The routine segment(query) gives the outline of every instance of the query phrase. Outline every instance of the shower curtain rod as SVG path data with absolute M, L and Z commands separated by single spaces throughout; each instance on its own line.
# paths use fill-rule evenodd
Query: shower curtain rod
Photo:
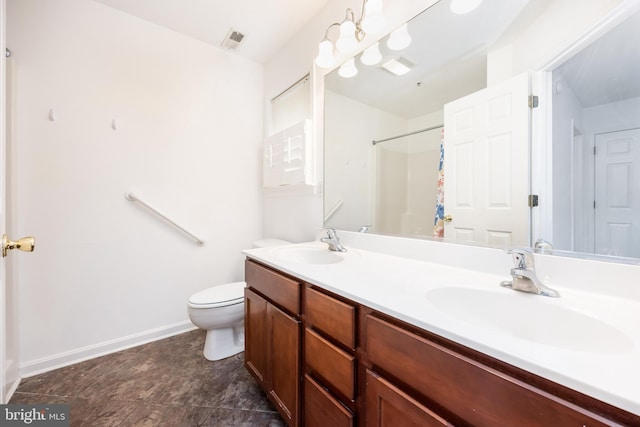
M 379 140 L 373 140 L 372 143 L 375 147 L 376 144 L 396 139 L 424 132 L 442 128 L 445 126 L 443 125 L 437 125 L 439 126 L 435 126 L 415 131 L 400 135 L 383 139 Z

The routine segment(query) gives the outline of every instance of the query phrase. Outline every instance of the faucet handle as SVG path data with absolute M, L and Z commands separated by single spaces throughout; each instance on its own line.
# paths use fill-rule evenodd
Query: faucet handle
M 525 249 L 509 249 L 505 251 L 512 255 L 513 261 L 516 268 L 523 269 L 530 269 L 534 267 L 534 259 L 533 254 L 529 251 Z
M 338 239 L 336 231 L 334 228 L 326 228 L 327 236 L 328 237 L 332 239 Z
M 551 254 L 553 251 L 553 247 L 551 243 L 541 238 L 540 238 L 535 242 L 534 247 L 534 251 L 538 253 L 547 254 Z

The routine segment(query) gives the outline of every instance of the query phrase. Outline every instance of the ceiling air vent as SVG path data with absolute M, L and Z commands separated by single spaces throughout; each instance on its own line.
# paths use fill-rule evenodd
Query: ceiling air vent
M 232 28 L 231 27 L 221 44 L 221 46 L 230 50 L 235 50 L 240 44 L 243 40 L 245 36 L 241 32 L 237 31 Z

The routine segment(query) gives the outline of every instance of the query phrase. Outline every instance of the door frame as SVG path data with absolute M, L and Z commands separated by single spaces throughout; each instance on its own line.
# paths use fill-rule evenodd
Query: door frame
M 551 103 L 553 86 L 552 81 L 552 72 L 577 53 L 624 20 L 640 9 L 640 2 L 623 1 L 566 49 L 557 54 L 532 75 L 532 93 L 540 97 L 539 107 L 532 110 L 531 158 L 531 193 L 539 196 L 539 205 L 531 210 L 531 237 L 532 245 L 538 238 L 554 243 L 553 228 L 553 166 L 552 147 L 553 133 L 552 118 L 553 111 Z

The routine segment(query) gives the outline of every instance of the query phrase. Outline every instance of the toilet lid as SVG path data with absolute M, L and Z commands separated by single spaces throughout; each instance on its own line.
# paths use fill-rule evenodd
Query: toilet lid
M 189 303 L 195 305 L 206 305 L 226 303 L 235 303 L 244 298 L 244 289 L 247 283 L 243 282 L 234 282 L 211 287 L 198 292 L 192 295 L 189 299 Z

